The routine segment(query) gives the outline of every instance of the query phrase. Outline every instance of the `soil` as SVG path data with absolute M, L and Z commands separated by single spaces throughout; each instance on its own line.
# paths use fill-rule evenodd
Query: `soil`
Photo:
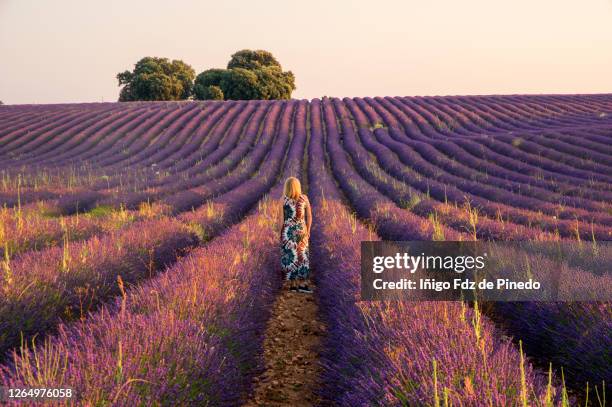
M 265 370 L 261 375 L 255 378 L 255 386 L 252 398 L 243 405 L 247 407 L 258 406 L 316 406 L 320 401 L 316 394 L 319 383 L 320 366 L 318 360 L 321 338 L 325 331 L 325 327 L 318 319 L 318 308 L 312 294 L 290 292 L 286 285 L 280 294 L 273 308 L 272 315 L 267 325 L 264 341 L 264 348 Z

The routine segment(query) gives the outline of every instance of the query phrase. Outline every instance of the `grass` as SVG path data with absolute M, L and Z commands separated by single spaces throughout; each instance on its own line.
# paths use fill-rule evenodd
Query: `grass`
M 115 212 L 115 208 L 109 205 L 100 205 L 87 212 L 87 215 L 92 218 L 104 218 L 109 216 Z

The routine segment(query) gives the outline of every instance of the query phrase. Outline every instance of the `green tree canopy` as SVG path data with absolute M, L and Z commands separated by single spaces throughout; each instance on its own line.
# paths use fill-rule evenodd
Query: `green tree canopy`
M 193 82 L 195 75 L 193 68 L 180 60 L 175 60 L 171 61 L 166 58 L 146 57 L 136 63 L 133 72 L 127 71 L 117 74 L 118 85 L 123 87 L 120 93 L 119 101 L 156 100 L 180 100 L 189 98 L 193 90 Z
M 246 49 L 237 52 L 232 55 L 226 69 L 242 68 L 250 70 L 255 70 L 264 67 L 277 67 L 281 70 L 281 65 L 270 52 L 263 50 L 250 50 Z
M 203 100 L 210 99 L 241 100 L 264 99 L 289 99 L 295 87 L 295 77 L 291 71 L 283 72 L 280 64 L 270 52 L 261 50 L 241 50 L 232 55 L 226 69 L 210 69 L 199 74 L 196 78 L 194 88 L 195 98 Z
M 212 85 L 207 87 L 200 93 L 202 96 L 201 100 L 224 100 L 224 96 L 223 92 L 220 87 L 215 85 Z

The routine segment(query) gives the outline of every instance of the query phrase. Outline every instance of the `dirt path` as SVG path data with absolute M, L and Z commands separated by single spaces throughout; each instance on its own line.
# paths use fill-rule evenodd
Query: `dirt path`
M 285 286 L 274 306 L 270 320 L 267 327 L 264 342 L 264 354 L 266 370 L 255 380 L 255 388 L 252 398 L 245 405 L 246 407 L 259 406 L 316 406 L 319 400 L 314 392 L 318 386 L 319 369 L 318 362 L 318 351 L 322 336 L 325 331 L 324 325 L 318 321 L 318 308 L 312 294 L 289 292 Z

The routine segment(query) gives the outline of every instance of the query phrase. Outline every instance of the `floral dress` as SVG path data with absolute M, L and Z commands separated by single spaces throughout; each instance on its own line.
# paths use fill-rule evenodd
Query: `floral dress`
M 308 278 L 309 272 L 309 266 L 308 237 L 306 236 L 305 211 L 308 204 L 308 199 L 305 195 L 301 195 L 297 200 L 285 196 L 283 206 L 283 225 L 281 235 L 281 267 L 288 280 L 303 279 Z

